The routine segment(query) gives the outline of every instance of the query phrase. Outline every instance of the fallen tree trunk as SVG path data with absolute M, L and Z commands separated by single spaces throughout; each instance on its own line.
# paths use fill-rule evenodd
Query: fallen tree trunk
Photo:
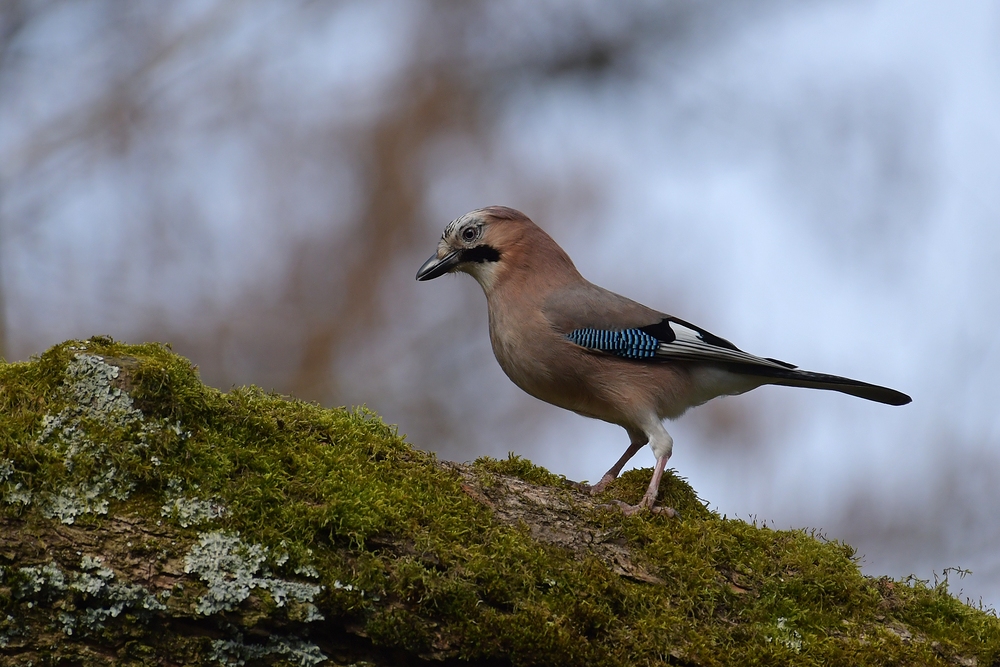
M 204 386 L 189 363 L 160 345 L 126 346 L 101 337 L 61 344 L 30 363 L 1 366 L 0 380 L 0 663 L 5 664 L 415 664 L 576 665 L 893 664 L 1000 665 L 1000 623 L 994 614 L 965 605 L 948 594 L 946 586 L 863 576 L 849 546 L 800 531 L 778 531 L 715 515 L 676 475 L 665 478 L 661 500 L 679 510 L 680 518 L 646 515 L 626 517 L 608 503 L 614 498 L 635 503 L 648 481 L 649 471 L 628 472 L 601 497 L 592 498 L 572 483 L 517 457 L 455 465 L 412 448 L 370 412 L 326 409 L 248 388 L 225 394 Z

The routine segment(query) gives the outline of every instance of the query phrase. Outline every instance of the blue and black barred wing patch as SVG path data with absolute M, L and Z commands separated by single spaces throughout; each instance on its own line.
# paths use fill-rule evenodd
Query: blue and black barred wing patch
M 760 357 L 744 352 L 730 342 L 682 320 L 670 317 L 655 324 L 637 328 L 616 331 L 591 328 L 577 329 L 566 336 L 569 340 L 585 348 L 603 352 L 629 359 L 650 360 L 705 361 L 727 364 L 734 364 L 744 367 L 767 367 L 779 369 L 794 369 L 793 365 L 773 359 Z
M 574 343 L 583 347 L 612 354 L 629 359 L 653 359 L 656 355 L 661 342 L 657 338 L 638 329 L 630 329 L 617 331 L 587 328 L 575 330 L 567 335 L 568 339 Z

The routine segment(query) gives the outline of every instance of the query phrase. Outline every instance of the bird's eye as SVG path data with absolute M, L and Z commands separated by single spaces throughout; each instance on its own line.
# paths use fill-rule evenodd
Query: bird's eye
M 462 231 L 462 237 L 464 241 L 469 242 L 475 240 L 478 235 L 477 229 L 473 227 L 469 227 Z

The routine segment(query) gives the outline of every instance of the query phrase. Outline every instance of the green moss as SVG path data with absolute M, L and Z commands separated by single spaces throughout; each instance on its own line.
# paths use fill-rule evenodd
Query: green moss
M 596 528 L 613 537 L 655 578 L 653 583 L 623 577 L 596 553 L 574 552 L 536 540 L 528 526 L 503 523 L 464 486 L 459 473 L 409 445 L 369 410 L 328 409 L 246 387 L 225 393 L 203 386 L 190 363 L 157 344 L 130 346 L 99 337 L 58 345 L 30 363 L 0 365 L 0 509 L 8 519 L 39 527 L 66 522 L 65 514 L 52 513 L 53 498 L 94 489 L 95 498 L 71 517 L 81 529 L 100 531 L 104 522 L 120 516 L 170 533 L 129 546 L 129 558 L 195 563 L 169 597 L 151 589 L 166 609 L 149 604 L 131 618 L 102 616 L 103 638 L 121 654 L 148 661 L 184 649 L 183 662 L 256 659 L 269 655 L 310 662 L 319 658 L 319 648 L 294 634 L 325 623 L 358 626 L 375 644 L 417 655 L 507 661 L 516 665 L 751 664 L 949 664 L 950 656 L 976 657 L 981 665 L 1000 660 L 1000 623 L 995 614 L 964 605 L 949 594 L 946 586 L 862 576 L 849 546 L 801 531 L 777 531 L 711 513 L 687 483 L 668 470 L 659 501 L 680 511 L 680 519 L 648 515 L 629 517 L 606 507 L 581 511 Z M 74 614 L 73 628 L 82 628 L 79 613 L 98 608 L 82 592 L 40 591 L 18 598 L 25 574 L 5 562 L 0 578 L 0 637 L 12 641 L 61 613 Z M 145 618 L 208 617 L 223 616 L 222 639 L 171 643 L 140 631 Z M 512 477 L 565 494 L 576 493 L 568 481 L 513 454 L 507 460 L 478 459 L 473 468 L 479 476 Z M 648 485 L 649 470 L 629 471 L 611 485 L 605 496 L 635 503 Z M 220 574 L 190 560 L 217 542 L 227 549 L 229 568 Z M 242 633 L 276 619 L 269 643 L 244 643 Z M 63 561 L 67 581 L 88 583 L 83 566 Z M 57 634 L 61 647 L 80 635 Z M 123 609 L 147 600 L 136 592 Z M 83 357 L 91 370 L 72 371 Z M 238 581 L 246 588 L 213 588 Z
M 699 498 L 694 490 L 685 479 L 677 475 L 675 471 L 667 469 L 661 480 L 658 498 L 658 504 L 673 508 L 681 518 L 699 518 L 704 519 L 712 516 L 705 502 Z M 613 497 L 631 504 L 636 504 L 641 500 L 650 482 L 651 473 L 648 469 L 625 472 L 609 486 L 608 493 Z
M 507 459 L 496 459 L 489 457 L 481 457 L 475 460 L 473 465 L 477 471 L 498 475 L 514 477 L 533 484 L 556 487 L 564 487 L 572 484 L 562 475 L 557 475 L 540 466 L 535 465 L 529 460 L 510 452 Z

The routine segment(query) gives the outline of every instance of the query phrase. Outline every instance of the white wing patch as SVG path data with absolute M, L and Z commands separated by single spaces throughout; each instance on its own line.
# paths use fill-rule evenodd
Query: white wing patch
M 706 342 L 700 332 L 671 320 L 669 324 L 676 337 L 674 341 L 661 343 L 657 350 L 657 357 L 666 358 L 698 360 L 749 364 L 789 370 L 790 365 L 778 363 L 774 361 L 747 353 L 740 350 L 723 347 Z

